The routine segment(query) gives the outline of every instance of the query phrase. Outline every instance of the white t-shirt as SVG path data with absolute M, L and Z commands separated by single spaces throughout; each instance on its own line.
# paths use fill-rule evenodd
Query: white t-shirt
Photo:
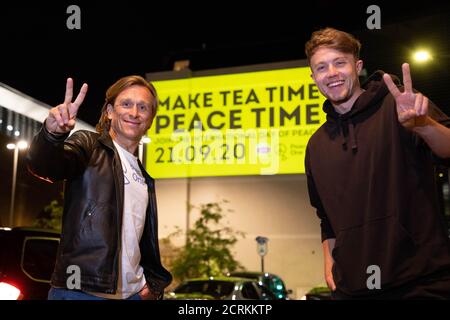
M 142 267 L 139 263 L 141 258 L 139 243 L 143 232 L 145 221 L 148 202 L 148 196 L 147 185 L 138 164 L 137 158 L 132 154 L 115 142 L 113 141 L 121 160 L 124 176 L 124 208 L 122 224 L 122 234 L 120 256 L 118 285 L 116 294 L 91 293 L 97 296 L 113 299 L 125 299 L 138 292 L 143 288 L 146 282 Z

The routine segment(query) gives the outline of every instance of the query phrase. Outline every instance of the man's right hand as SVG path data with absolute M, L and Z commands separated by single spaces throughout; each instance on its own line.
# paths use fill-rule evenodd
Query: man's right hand
M 332 263 L 325 266 L 325 280 L 329 289 L 333 291 L 337 290 L 336 289 L 336 286 L 334 280 L 332 272 L 332 269 L 333 263 Z
M 334 260 L 332 256 L 332 252 L 334 248 L 335 244 L 335 238 L 331 238 L 323 241 L 322 246 L 323 244 L 324 262 L 324 274 L 327 285 L 332 291 L 336 291 L 336 286 L 333 278 L 332 269 L 334 262 Z
M 49 110 L 49 114 L 45 122 L 46 128 L 49 132 L 54 133 L 65 133 L 69 132 L 74 128 L 76 121 L 76 117 L 78 110 L 84 99 L 88 89 L 88 85 L 85 83 L 83 84 L 77 97 L 74 102 L 72 102 L 73 94 L 73 80 L 68 77 L 66 85 L 65 99 L 63 103 Z
M 151 290 L 151 288 L 146 284 L 143 289 L 139 292 L 139 295 L 142 300 L 158 300 L 158 298 L 160 294 Z

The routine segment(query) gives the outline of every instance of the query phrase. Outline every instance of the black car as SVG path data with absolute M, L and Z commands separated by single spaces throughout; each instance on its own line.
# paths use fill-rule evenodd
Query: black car
M 47 295 L 50 288 L 50 280 L 55 264 L 57 251 L 60 239 L 60 235 L 57 231 L 44 230 L 32 228 L 19 227 L 17 228 L 0 228 L 0 300 L 13 299 L 13 300 L 24 299 L 36 300 L 37 299 L 47 299 Z
M 226 275 L 228 276 L 235 277 L 239 277 L 253 279 L 258 281 L 272 292 L 278 300 L 285 300 L 289 299 L 289 294 L 291 294 L 293 290 L 287 290 L 284 281 L 278 276 L 274 274 L 265 272 L 247 271 L 241 271 L 239 272 L 231 272 Z

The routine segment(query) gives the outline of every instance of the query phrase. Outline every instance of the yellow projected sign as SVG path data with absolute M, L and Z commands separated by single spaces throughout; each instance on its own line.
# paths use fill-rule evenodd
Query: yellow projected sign
M 200 77 L 175 80 L 153 81 L 158 93 L 160 104 L 158 113 L 148 134 L 152 141 L 147 146 L 146 167 L 154 178 L 195 177 L 206 176 L 253 175 L 304 173 L 304 158 L 307 141 L 325 120 L 322 106 L 324 99 L 311 79 L 309 67 Z

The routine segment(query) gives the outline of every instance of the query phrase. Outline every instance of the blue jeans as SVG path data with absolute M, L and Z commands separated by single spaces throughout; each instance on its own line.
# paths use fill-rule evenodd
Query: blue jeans
M 48 296 L 48 300 L 109 300 L 103 297 L 99 297 L 80 291 L 76 290 L 72 290 L 61 288 L 56 288 L 52 287 L 49 291 Z M 136 293 L 125 300 L 142 300 L 138 293 Z

